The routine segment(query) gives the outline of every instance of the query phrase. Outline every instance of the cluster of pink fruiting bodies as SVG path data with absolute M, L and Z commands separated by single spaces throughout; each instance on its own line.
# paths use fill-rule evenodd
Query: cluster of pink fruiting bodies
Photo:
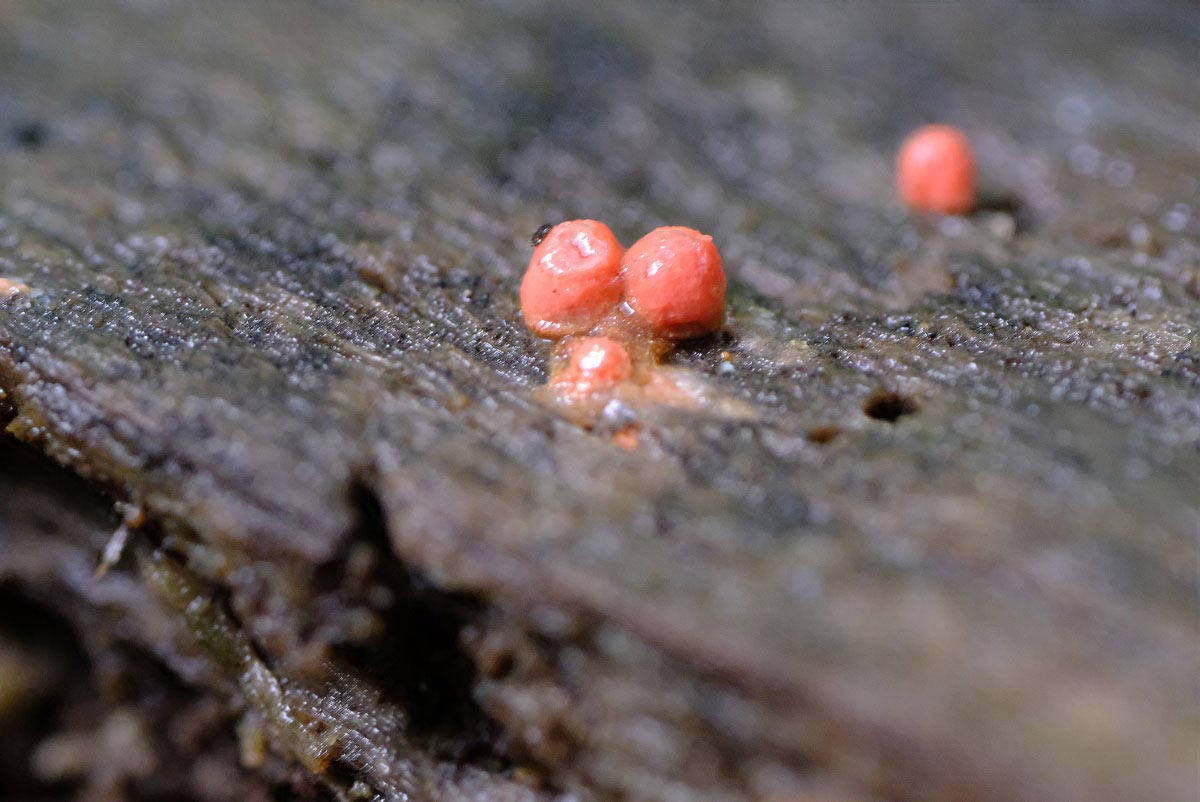
M 726 281 L 720 256 L 710 236 L 685 227 L 659 227 L 625 250 L 605 224 L 592 220 L 573 220 L 540 232 L 520 290 L 521 307 L 527 327 L 543 337 L 559 340 L 551 383 L 562 398 L 574 399 L 606 392 L 627 381 L 643 386 L 652 380 L 656 357 L 674 341 L 702 336 L 717 331 L 723 322 Z

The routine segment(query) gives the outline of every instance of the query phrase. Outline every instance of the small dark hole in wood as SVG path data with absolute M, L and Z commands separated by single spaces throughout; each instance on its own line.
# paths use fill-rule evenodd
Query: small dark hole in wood
M 15 124 L 10 131 L 10 136 L 13 142 L 22 148 L 31 149 L 36 149 L 43 145 L 47 134 L 45 125 L 37 121 L 26 121 Z
M 807 439 L 814 444 L 823 445 L 828 444 L 841 435 L 843 431 L 840 427 L 833 425 L 827 425 L 814 428 L 808 431 L 807 435 Z
M 498 656 L 494 664 L 488 667 L 487 676 L 494 680 L 501 681 L 512 675 L 516 667 L 516 662 L 514 656 L 510 653 L 505 653 Z
M 895 392 L 883 391 L 873 395 L 867 400 L 862 409 L 865 415 L 873 419 L 894 423 L 902 416 L 914 414 L 919 410 L 919 406 L 914 399 Z

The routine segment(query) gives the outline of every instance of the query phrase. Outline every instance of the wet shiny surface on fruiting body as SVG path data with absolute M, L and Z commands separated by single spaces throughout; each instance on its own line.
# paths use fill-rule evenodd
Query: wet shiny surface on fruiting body
M 639 240 L 626 252 L 622 267 L 627 302 L 655 335 L 675 340 L 700 336 L 717 330 L 723 321 L 726 284 L 721 258 L 710 236 L 686 227 L 663 227 L 654 230 Z
M 582 337 L 568 340 L 565 344 L 566 361 L 562 370 L 555 373 L 552 382 L 563 394 L 580 395 L 601 391 L 610 390 L 631 377 L 633 369 L 630 355 L 622 343 L 610 337 Z
M 551 337 L 586 332 L 621 301 L 620 262 L 624 250 L 607 225 L 591 220 L 576 220 L 558 224 L 545 233 L 535 249 L 520 288 L 521 306 L 525 321 L 531 330 L 542 336 Z

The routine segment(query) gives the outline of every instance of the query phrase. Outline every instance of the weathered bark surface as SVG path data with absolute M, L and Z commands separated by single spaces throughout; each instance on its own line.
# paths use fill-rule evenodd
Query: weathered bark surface
M 146 513 L 154 542 L 225 593 L 245 638 L 284 675 L 325 677 L 334 652 L 403 711 L 420 705 L 421 671 L 444 675 L 453 722 L 404 723 L 396 737 L 425 761 L 464 759 L 475 741 L 540 771 L 554 788 L 609 799 L 734 801 L 828 795 L 865 800 L 1186 800 L 1194 797 L 1200 702 L 1195 688 L 1200 449 L 1200 10 L 1193 4 L 797 4 L 259 2 L 72 3 L 19 0 L 0 8 L 0 112 L 13 134 L 0 156 L 0 274 L 31 289 L 0 304 L 0 381 L 16 434 Z M 731 276 L 730 315 L 722 337 L 684 346 L 670 361 L 712 388 L 706 409 L 637 408 L 641 445 L 628 453 L 536 401 L 546 350 L 521 327 L 514 299 L 530 232 L 543 222 L 581 216 L 608 220 L 626 242 L 662 221 L 713 233 Z M 992 204 L 966 220 L 912 221 L 892 201 L 890 158 L 904 132 L 931 118 L 961 124 L 975 140 Z M 365 552 L 372 571 L 413 573 L 382 584 L 435 611 L 436 649 L 354 573 Z M 430 800 L 475 793 L 423 785 Z M 328 778 L 345 791 L 361 766 Z
M 6 736 L 0 751 L 0 784 L 9 799 L 32 800 L 71 798 L 48 790 L 78 789 L 77 798 L 95 801 L 121 799 L 132 784 L 141 791 L 135 798 L 168 798 L 212 802 L 237 799 L 258 802 L 270 800 L 270 776 L 282 784 L 283 763 L 252 772 L 238 769 L 238 747 L 231 722 L 236 711 L 224 702 L 220 679 L 206 668 L 175 617 L 163 614 L 137 577 L 114 571 L 104 582 L 94 582 L 95 555 L 118 524 L 107 499 L 78 479 L 50 466 L 43 457 L 6 439 L 0 446 L 0 484 L 6 497 L 0 515 L 0 722 Z

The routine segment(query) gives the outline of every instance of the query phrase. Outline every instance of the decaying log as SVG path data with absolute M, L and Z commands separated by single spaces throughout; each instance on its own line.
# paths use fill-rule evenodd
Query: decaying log
M 68 467 L 129 513 L 129 552 L 93 587 L 70 574 L 112 531 L 80 532 L 66 517 L 32 539 L 14 524 L 3 543 L 70 556 L 3 565 L 9 583 L 71 626 L 112 628 L 92 652 L 134 648 L 243 728 L 242 751 L 261 739 L 272 783 L 293 771 L 345 799 L 843 800 L 1177 802 L 1194 798 L 1200 704 L 1195 691 L 1200 450 L 1200 10 L 1193 4 L 743 4 L 319 1 L 97 3 L 14 0 L 0 9 L 0 114 L 10 137 L 0 152 L 0 276 L 25 287 L 0 303 L 0 388 L 8 432 Z M 708 389 L 700 408 L 636 408 L 637 448 L 619 448 L 606 421 L 585 430 L 539 400 L 547 348 L 521 327 L 515 290 L 538 225 L 579 216 L 607 220 L 626 243 L 662 222 L 712 232 L 731 276 L 729 315 L 721 335 L 681 346 L 667 362 Z M 975 142 L 985 183 L 982 207 L 966 219 L 913 220 L 894 202 L 890 161 L 901 136 L 928 119 L 960 124 Z M 283 682 L 293 701 L 274 708 L 255 694 Z M 299 708 L 311 719 L 295 730 L 277 725 Z

